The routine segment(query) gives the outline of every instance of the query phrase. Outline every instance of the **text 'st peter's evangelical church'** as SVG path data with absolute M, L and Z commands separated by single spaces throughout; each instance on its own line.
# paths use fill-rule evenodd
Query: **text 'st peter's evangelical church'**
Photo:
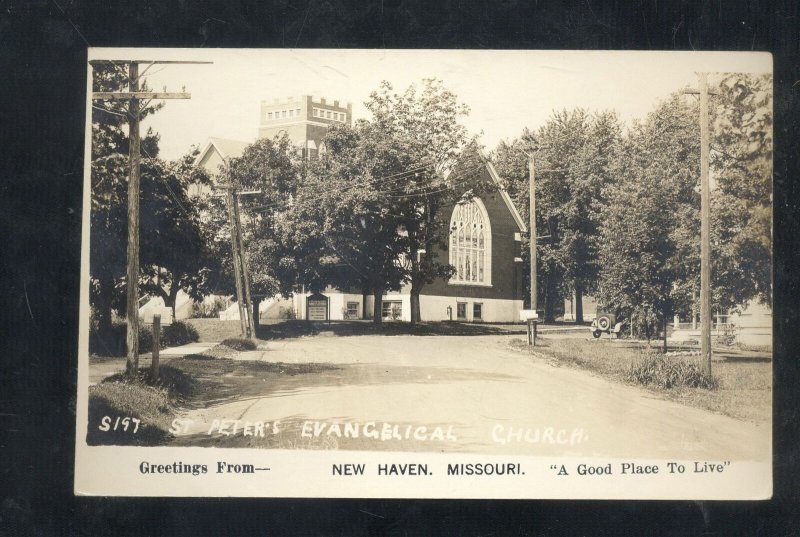
M 528 230 L 509 196 L 503 189 L 501 180 L 491 163 L 485 159 L 485 172 L 498 188 L 493 192 L 441 212 L 449 220 L 451 235 L 446 247 L 436 254 L 457 268 L 451 279 L 437 281 L 425 286 L 420 297 L 420 312 L 423 321 L 456 320 L 478 322 L 516 322 L 523 305 L 521 234 Z M 272 138 L 286 134 L 306 159 L 315 159 L 325 152 L 325 136 L 329 125 L 336 122 L 352 126 L 352 104 L 305 95 L 300 97 L 261 102 L 258 138 Z M 312 295 L 299 288 L 291 299 L 276 297 L 261 301 L 259 318 L 277 317 L 289 307 L 297 319 L 327 320 L 371 318 L 374 300 L 370 295 L 365 300 L 361 294 L 329 289 L 319 295 Z M 195 161 L 213 176 L 231 159 L 241 155 L 248 142 L 211 138 Z M 410 286 L 405 286 L 397 292 L 389 292 L 383 297 L 382 315 L 385 320 L 411 320 Z M 239 313 L 234 306 L 225 314 L 231 318 Z

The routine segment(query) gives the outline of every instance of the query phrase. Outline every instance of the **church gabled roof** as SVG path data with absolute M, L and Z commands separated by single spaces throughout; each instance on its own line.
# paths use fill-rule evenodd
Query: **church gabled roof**
M 515 221 L 521 233 L 527 233 L 527 227 L 508 193 L 502 186 L 502 181 L 499 175 L 493 165 L 488 159 L 484 159 L 486 167 L 491 177 L 497 186 L 503 200 Z
M 527 227 L 524 221 L 520 215 L 510 196 L 504 188 L 502 180 L 493 165 L 480 148 L 475 149 L 501 195 L 501 197 L 512 216 L 521 233 L 527 233 Z M 446 178 L 452 170 L 447 168 L 444 173 Z
M 206 159 L 211 152 L 216 151 L 224 162 L 228 163 L 230 159 L 239 157 L 243 154 L 244 150 L 251 142 L 214 137 L 210 137 L 208 142 L 201 152 L 200 152 L 195 160 L 195 165 L 199 165 Z

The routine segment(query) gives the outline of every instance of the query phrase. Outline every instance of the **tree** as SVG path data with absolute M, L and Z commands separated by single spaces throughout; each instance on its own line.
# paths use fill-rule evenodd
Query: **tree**
M 550 235 L 550 239 L 540 239 L 537 243 L 537 303 L 543 305 L 545 321 L 554 321 L 556 304 L 563 299 L 562 287 L 564 271 L 552 245 L 552 238 L 557 236 L 556 221 L 550 214 L 548 207 L 549 201 L 542 190 L 541 182 L 537 181 L 535 185 L 537 190 L 537 229 L 543 231 L 542 235 Z M 529 221 L 530 209 L 528 155 L 532 153 L 537 145 L 533 134 L 526 128 L 519 138 L 508 141 L 501 141 L 492 154 L 492 159 L 500 176 L 506 181 L 508 191 L 525 222 Z M 523 286 L 530 290 L 530 234 L 522 237 Z M 526 304 L 530 308 L 528 291 L 525 295 Z
M 91 283 L 90 302 L 98 316 L 98 329 L 102 337 L 109 336 L 112 320 L 112 310 L 122 311 L 125 307 L 124 280 L 126 265 L 128 159 L 127 110 L 99 101 L 92 106 L 92 140 L 90 236 L 90 269 Z M 117 91 L 127 86 L 127 66 L 95 65 L 92 85 L 93 91 Z M 141 140 L 142 158 L 158 157 L 158 135 L 149 130 Z M 163 105 L 158 104 L 144 107 L 141 112 L 142 118 L 154 113 Z
M 182 290 L 195 300 L 201 300 L 210 291 L 209 276 L 214 260 L 209 247 L 211 238 L 201 222 L 201 203 L 197 198 L 189 196 L 188 187 L 193 184 L 210 184 L 210 179 L 203 169 L 194 166 L 193 162 L 199 152 L 196 148 L 175 162 L 167 163 L 159 159 L 145 159 L 141 167 L 142 196 L 140 202 L 141 221 L 140 226 L 142 290 L 148 294 L 161 297 L 167 307 L 171 307 L 174 319 L 178 292 Z
M 286 134 L 273 139 L 261 138 L 246 148 L 240 157 L 231 159 L 228 170 L 222 170 L 219 183 L 225 187 L 230 186 L 240 190 L 252 190 L 260 193 L 241 197 L 242 228 L 244 247 L 247 256 L 254 310 L 258 309 L 261 298 L 274 296 L 279 293 L 289 295 L 294 291 L 297 284 L 318 268 L 319 259 L 303 258 L 303 247 L 301 239 L 309 222 L 302 222 L 295 228 L 285 226 L 287 215 L 295 202 L 298 186 L 305 171 L 305 163 L 295 150 Z M 216 221 L 220 223 L 220 236 L 225 238 L 218 242 L 230 260 L 230 232 L 226 215 L 228 208 L 222 204 L 218 204 Z M 229 268 L 228 275 L 233 273 L 232 267 L 226 263 Z M 229 287 L 232 278 L 227 279 Z
M 303 191 L 309 195 L 299 196 L 296 207 L 306 213 L 317 211 L 321 237 L 333 263 L 328 272 L 328 280 L 339 289 L 359 288 L 365 298 L 370 292 L 374 296 L 373 322 L 380 326 L 382 319 L 382 295 L 389 290 L 398 290 L 405 279 L 405 265 L 400 262 L 407 248 L 407 236 L 401 233 L 404 215 L 398 212 L 391 193 L 407 180 L 408 170 L 413 167 L 413 154 L 402 140 L 395 139 L 372 123 L 360 120 L 352 129 L 345 126 L 331 126 L 325 139 L 326 153 L 311 165 Z M 313 207 L 302 207 L 300 201 L 312 201 Z
M 615 157 L 621 139 L 621 124 L 613 112 L 590 113 L 583 109 L 557 111 L 535 134 L 526 130 L 520 139 L 501 143 L 495 151 L 495 158 L 502 173 L 509 178 L 511 194 L 526 214 L 529 210 L 529 189 L 528 154 L 536 157 L 537 228 L 550 237 L 537 243 L 537 273 L 545 310 L 545 319 L 551 321 L 554 317 L 555 303 L 561 300 L 565 293 L 574 291 L 576 300 L 576 322 L 583 322 L 582 299 L 584 292 L 595 292 L 599 267 L 597 263 L 598 217 L 595 207 L 602 203 L 603 186 L 612 181 L 610 166 Z M 529 245 L 524 254 L 525 263 L 529 264 Z
M 698 273 L 700 263 L 694 263 L 690 252 L 699 251 L 699 198 L 696 188 L 699 178 L 699 127 L 697 121 L 697 104 L 687 104 L 679 94 L 674 94 L 649 114 L 644 123 L 635 122 L 611 169 L 615 178 L 603 191 L 604 202 L 597 208 L 601 225 L 598 247 L 601 270 L 599 278 L 599 299 L 604 306 L 635 320 L 649 340 L 661 325 L 666 349 L 666 321 L 675 309 L 690 305 L 685 284 Z
M 403 141 L 416 172 L 398 184 L 393 194 L 395 211 L 403 216 L 402 222 L 407 241 L 408 280 L 411 285 L 411 321 L 414 326 L 420 319 L 420 294 L 425 285 L 440 277 L 449 277 L 454 269 L 448 264 L 438 261 L 436 247 L 444 243 L 449 232 L 448 224 L 438 217 L 440 209 L 452 205 L 469 187 L 468 181 L 476 177 L 468 172 L 475 168 L 458 163 L 459 156 L 469 140 L 466 129 L 458 120 L 470 112 L 467 106 L 458 102 L 457 96 L 443 86 L 442 82 L 436 79 L 424 79 L 421 92 L 412 84 L 403 94 L 394 93 L 392 85 L 384 80 L 378 90 L 371 93 L 365 105 L 372 114 L 372 120 L 377 130 L 394 139 Z M 460 169 L 460 174 L 447 173 Z
M 656 322 L 665 329 L 669 313 L 691 313 L 699 286 L 700 259 L 699 138 L 698 106 L 675 93 L 649 115 L 645 123 L 634 125 L 614 168 L 618 182 L 604 193 L 609 201 L 599 209 L 604 226 L 601 236 L 601 298 L 606 305 L 634 314 L 649 338 L 654 331 Z M 771 172 L 772 144 L 771 77 L 735 73 L 723 75 L 718 85 L 711 110 L 711 220 L 712 306 L 719 311 L 730 311 L 755 298 L 769 304 L 771 297 Z
M 727 309 L 738 306 L 753 298 L 771 306 L 772 208 L 772 164 L 773 148 L 772 75 L 755 75 L 739 73 L 724 74 L 716 87 L 717 96 L 712 99 L 714 115 L 712 130 L 711 165 L 716 186 L 713 203 L 714 217 L 713 224 L 720 257 L 725 265 L 715 264 L 723 270 L 717 270 L 715 295 L 719 303 Z
M 614 158 L 621 135 L 621 125 L 614 112 L 591 113 L 579 108 L 555 113 L 537 133 L 536 140 L 541 171 L 536 178 L 542 192 L 542 209 L 551 238 L 548 244 L 551 258 L 562 267 L 563 290 L 575 293 L 575 322 L 583 322 L 582 294 L 596 290 L 598 270 L 596 249 L 599 223 L 594 207 L 602 203 L 603 187 L 612 180 L 609 167 Z

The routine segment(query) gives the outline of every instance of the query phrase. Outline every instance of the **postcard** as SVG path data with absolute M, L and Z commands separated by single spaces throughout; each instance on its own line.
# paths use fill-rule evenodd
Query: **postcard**
M 773 122 L 772 57 L 767 53 L 471 50 L 216 49 L 90 48 L 88 57 L 75 494 L 108 496 L 766 500 L 772 496 L 772 180 Z

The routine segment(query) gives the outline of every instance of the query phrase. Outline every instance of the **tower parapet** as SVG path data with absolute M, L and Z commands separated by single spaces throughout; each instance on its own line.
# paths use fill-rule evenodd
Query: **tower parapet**
M 324 151 L 323 142 L 328 127 L 336 122 L 352 126 L 352 103 L 348 102 L 341 104 L 340 100 L 335 100 L 331 103 L 324 97 L 316 98 L 310 95 L 303 95 L 298 98 L 293 96 L 284 99 L 262 100 L 260 105 L 259 138 L 279 136 L 286 132 L 292 142 L 303 150 L 303 154 L 313 159 L 320 151 Z

